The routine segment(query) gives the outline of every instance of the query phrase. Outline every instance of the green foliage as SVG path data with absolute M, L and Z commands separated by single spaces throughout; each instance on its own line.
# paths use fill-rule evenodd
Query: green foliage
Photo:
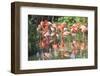
M 58 22 L 61 22 L 59 23 L 64 22 L 65 22 L 70 26 L 71 26 L 75 23 L 80 22 L 78 23 L 85 24 L 86 26 L 88 19 L 87 21 L 87 17 L 82 17 L 70 16 L 63 16 L 65 17 L 60 17 L 58 18 Z
M 28 43 L 29 51 L 30 52 L 29 55 L 32 54 L 34 54 L 38 49 L 37 50 L 38 47 L 39 46 L 35 44 L 38 42 L 39 36 L 38 38 L 36 27 L 37 29 L 37 23 L 38 19 L 37 21 L 37 16 L 33 16 L 29 15 L 28 18 L 28 39 L 29 45 Z M 33 50 L 35 51 L 32 51 Z

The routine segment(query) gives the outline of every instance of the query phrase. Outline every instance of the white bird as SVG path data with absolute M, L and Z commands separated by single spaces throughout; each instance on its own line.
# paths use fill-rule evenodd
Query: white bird
M 67 28 L 64 28 L 64 31 L 67 31 Z
M 56 33 L 51 33 L 51 36 L 54 36 L 55 34 Z
M 56 24 L 52 24 L 52 27 L 56 28 L 57 27 Z
M 87 27 L 84 25 L 82 25 L 80 26 L 81 32 L 86 32 L 87 31 Z
M 55 31 L 54 27 L 50 27 L 50 28 L 52 32 Z

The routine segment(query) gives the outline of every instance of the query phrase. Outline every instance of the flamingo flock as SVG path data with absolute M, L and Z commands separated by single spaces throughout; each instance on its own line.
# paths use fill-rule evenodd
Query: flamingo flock
M 83 36 L 82 38 L 85 38 L 85 34 L 88 30 L 86 26 L 79 23 L 77 23 L 73 24 L 70 28 L 68 28 L 68 24 L 66 22 L 60 23 L 53 23 L 47 20 L 43 20 L 45 21 L 40 21 L 39 25 L 37 27 L 37 32 L 38 32 L 40 37 L 39 38 L 39 42 L 38 44 L 41 52 L 37 52 L 37 55 L 38 59 L 43 60 L 58 59 L 68 59 L 66 58 L 72 59 L 76 58 L 76 57 L 79 52 L 81 56 L 82 54 L 83 53 L 86 48 L 87 50 L 86 43 L 83 41 L 81 42 L 76 39 L 76 35 L 79 31 L 80 32 L 84 35 Z M 67 42 L 68 43 L 65 39 L 65 37 L 66 39 L 68 35 L 69 37 L 69 35 L 73 37 L 73 39 L 71 43 L 72 44 L 69 44 L 72 49 L 70 51 L 68 48 Z

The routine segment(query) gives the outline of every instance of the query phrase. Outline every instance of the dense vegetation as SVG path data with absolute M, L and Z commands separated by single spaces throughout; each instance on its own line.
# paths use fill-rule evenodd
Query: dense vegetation
M 55 59 L 59 59 L 63 58 L 61 59 L 76 58 L 87 58 L 87 38 L 88 32 L 87 28 L 88 22 L 88 18 L 86 17 L 67 16 L 48 16 L 32 15 L 28 15 L 28 55 L 29 60 L 42 60 Z M 41 49 L 44 50 L 42 49 L 47 49 L 46 45 L 45 48 L 41 47 L 40 46 L 40 42 L 43 41 L 43 37 L 44 38 L 41 34 L 41 30 L 37 30 L 41 24 L 42 20 L 45 24 L 47 22 L 48 27 L 50 24 L 50 27 L 51 28 L 56 29 L 56 31 L 54 29 L 53 31 L 50 29 L 50 35 L 49 46 L 48 50 L 50 51 L 46 51 L 44 52 L 43 50 L 43 52 L 45 56 L 41 56 Z M 66 48 L 66 51 L 61 52 L 57 53 L 56 54 L 58 55 L 52 54 L 55 52 L 51 50 L 56 50 L 54 49 L 53 48 L 53 46 L 57 46 L 57 48 L 61 49 L 59 48 L 64 48 L 64 51 Z M 76 51 L 74 50 L 79 50 L 77 54 L 78 55 L 73 56 L 73 49 L 75 54 Z M 53 33 L 55 32 L 58 34 L 55 36 L 51 36 Z M 59 47 L 63 45 L 64 45 L 63 47 Z M 52 41 L 50 44 L 50 40 Z M 63 27 L 60 26 L 65 26 Z M 85 50 L 84 52 L 82 51 Z M 55 27 L 54 25 L 55 23 Z M 57 39 L 56 37 L 57 35 Z M 57 50 L 59 49 L 57 49 L 55 49 Z M 48 29 L 49 31 L 49 28 Z M 63 34 L 65 35 L 62 35 Z M 63 55 L 64 54 L 66 55 Z

